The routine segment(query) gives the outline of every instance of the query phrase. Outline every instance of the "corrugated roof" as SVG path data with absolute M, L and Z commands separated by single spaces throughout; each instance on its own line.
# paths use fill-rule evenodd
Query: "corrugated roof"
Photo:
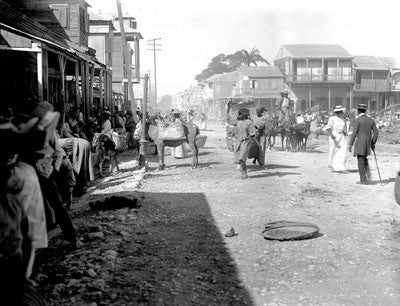
M 278 67 L 272 66 L 240 66 L 239 70 L 227 73 L 221 74 L 216 74 L 208 78 L 205 82 L 237 82 L 241 77 L 246 76 L 253 78 L 283 78 L 282 74 Z
M 239 68 L 239 72 L 249 77 L 258 78 L 283 78 L 283 76 L 281 72 L 278 67 L 274 66 L 242 66 Z
M 354 65 L 356 69 L 369 70 L 389 70 L 389 66 L 386 65 L 382 60 L 377 57 L 373 56 L 354 56 Z
M 232 72 L 221 74 L 216 74 L 207 79 L 206 82 L 236 82 L 238 79 L 238 71 L 234 71 Z
M 6 3 L 0 0 L 0 26 L 9 31 L 11 31 L 19 35 L 23 35 L 36 40 L 44 42 L 48 44 L 79 56 L 87 60 L 93 61 L 100 64 L 98 61 L 92 58 L 87 54 L 88 48 L 86 47 L 80 46 L 66 39 L 60 35 L 53 32 L 36 21 L 34 19 L 22 14 Z
M 352 58 L 351 54 L 340 45 L 334 44 L 285 44 L 287 45 L 282 45 L 275 59 L 283 58 L 287 57 L 298 58 Z
M 95 13 L 93 11 L 89 10 L 88 9 L 89 19 L 90 20 L 103 21 L 112 22 L 112 18 L 110 18 L 104 15 Z

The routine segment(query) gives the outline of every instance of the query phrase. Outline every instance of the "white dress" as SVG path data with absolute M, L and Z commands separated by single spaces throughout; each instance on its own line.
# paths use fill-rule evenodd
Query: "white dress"
M 330 168 L 334 171 L 342 171 L 346 170 L 345 165 L 347 150 L 347 129 L 346 124 L 344 120 L 336 116 L 330 117 L 327 125 L 325 129 L 332 129 L 332 134 L 329 138 L 329 145 L 330 143 L 328 164 Z M 345 131 L 346 135 L 343 133 Z

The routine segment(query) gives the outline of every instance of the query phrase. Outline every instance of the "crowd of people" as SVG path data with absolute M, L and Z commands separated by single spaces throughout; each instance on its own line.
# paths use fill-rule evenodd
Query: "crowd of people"
M 238 164 L 243 179 L 247 178 L 247 168 L 246 163 L 247 159 L 253 159 L 253 165 L 258 162 L 261 167 L 265 164 L 265 156 L 267 144 L 267 134 L 273 120 L 277 121 L 276 130 L 280 130 L 287 123 L 294 129 L 304 129 L 299 135 L 304 135 L 313 133 L 317 136 L 325 133 L 329 138 L 329 147 L 328 166 L 332 172 L 347 173 L 346 165 L 347 151 L 352 152 L 357 159 L 360 178 L 359 184 L 367 184 L 371 180 L 367 156 L 374 150 L 378 135 L 376 120 L 367 113 L 367 105 L 359 104 L 356 110 L 347 111 L 340 104 L 330 111 L 324 110 L 314 110 L 308 109 L 304 112 L 294 113 L 292 105 L 288 97 L 288 91 L 283 91 L 275 103 L 279 114 L 270 113 L 262 106 L 256 108 L 256 116 L 251 117 L 249 109 L 243 108 L 238 110 L 237 118 L 233 119 L 229 113 L 232 106 L 232 100 L 228 105 L 227 132 L 227 139 L 234 138 L 233 143 L 228 143 L 228 148 L 230 147 L 234 154 L 234 163 Z
M 89 182 L 94 179 L 91 149 L 95 133 L 110 135 L 114 131 L 126 133 L 129 147 L 134 148 L 138 145 L 134 135 L 139 122 L 135 122 L 131 111 L 121 112 L 116 108 L 113 116 L 107 108 L 93 112 L 95 116 L 85 121 L 79 108 L 71 109 L 65 114 L 65 118 L 55 111 L 52 104 L 45 102 L 36 104 L 32 101 L 31 109 L 23 113 L 16 113 L 11 109 L 0 112 L 0 137 L 7 145 L 0 151 L 0 185 L 2 190 L 0 197 L 0 299 L 8 305 L 22 305 L 32 294 L 36 295 L 34 287 L 29 285 L 36 249 L 48 247 L 47 232 L 59 225 L 65 241 L 80 248 L 81 242 L 76 232 L 69 213 L 71 207 L 73 194 L 80 195 L 85 191 Z M 140 111 L 136 113 L 141 116 Z

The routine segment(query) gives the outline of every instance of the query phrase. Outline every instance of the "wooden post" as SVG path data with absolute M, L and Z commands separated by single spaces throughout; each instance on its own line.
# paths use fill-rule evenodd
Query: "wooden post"
M 75 103 L 75 107 L 76 107 L 80 106 L 81 102 L 80 90 L 79 81 L 79 63 L 77 60 L 75 63 L 75 82 L 76 92 Z
M 353 97 L 352 92 L 352 88 L 350 85 L 350 91 L 349 102 L 349 106 L 350 110 L 353 109 Z
M 328 93 L 328 108 L 331 109 L 332 108 L 331 103 L 331 89 L 329 86 Z
M 147 112 L 148 94 L 148 82 L 149 76 L 146 74 L 144 78 L 144 94 L 141 107 L 142 111 L 142 130 L 140 138 L 140 142 L 139 155 L 138 165 L 140 168 L 145 167 L 146 144 L 147 142 L 146 137 L 147 139 L 146 132 L 146 116 Z
M 87 120 L 89 116 L 89 112 L 90 94 L 90 79 L 89 81 L 90 75 L 89 66 L 89 62 L 85 62 L 85 85 L 86 89 L 85 92 L 86 96 L 85 101 L 85 111 L 84 115 L 86 120 Z
M 94 92 L 93 88 L 94 84 L 95 66 L 96 65 L 91 65 L 90 74 L 90 78 L 89 87 L 90 85 L 89 94 L 89 103 L 88 112 L 89 116 L 92 116 L 93 110 Z
M 81 99 L 81 104 L 78 106 L 80 107 L 83 114 L 87 113 L 86 112 L 86 73 L 85 64 L 82 60 L 82 62 L 80 62 L 81 82 L 81 90 L 82 94 Z
M 101 68 L 99 72 L 99 81 L 100 97 L 100 105 L 102 109 L 104 107 L 104 103 L 103 88 L 103 68 Z
M 41 52 L 37 52 L 37 73 L 38 91 L 38 96 L 39 102 L 43 102 L 43 51 L 39 51 Z
M 62 112 L 62 126 L 63 126 L 65 122 L 66 109 L 66 105 L 65 84 L 65 75 L 66 59 L 64 55 L 59 54 L 58 57 L 59 66 L 61 75 L 61 92 Z
M 312 98 L 312 93 L 310 89 L 309 91 L 309 108 L 313 107 L 312 106 L 311 100 Z
M 46 49 L 42 49 L 43 57 L 43 100 L 45 101 L 49 101 L 49 92 L 48 73 L 48 52 Z

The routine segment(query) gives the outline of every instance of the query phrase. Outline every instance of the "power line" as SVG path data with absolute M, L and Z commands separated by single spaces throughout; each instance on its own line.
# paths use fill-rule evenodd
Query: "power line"
M 156 64 L 156 52 L 158 51 L 162 51 L 162 50 L 158 48 L 162 46 L 162 45 L 155 42 L 162 39 L 160 38 L 152 38 L 154 39 L 150 39 L 146 42 L 148 43 L 147 46 L 150 47 L 149 51 L 153 51 L 154 65 L 154 88 L 155 98 L 155 102 L 154 103 L 156 109 L 157 107 L 157 83 Z

